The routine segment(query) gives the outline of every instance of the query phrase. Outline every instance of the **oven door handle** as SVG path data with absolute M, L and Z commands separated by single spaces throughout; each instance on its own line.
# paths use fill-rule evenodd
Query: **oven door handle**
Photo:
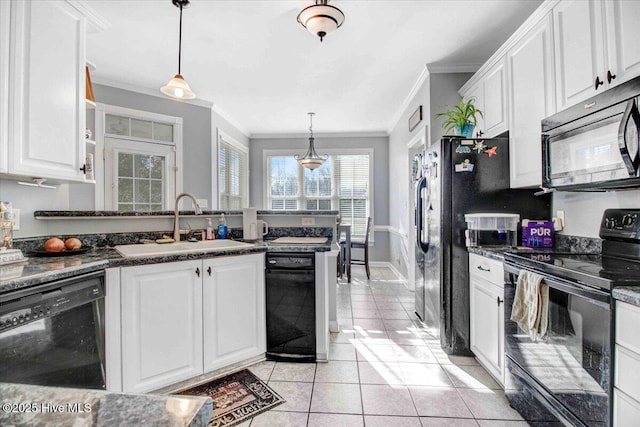
M 576 282 L 565 282 L 537 272 L 533 273 L 541 275 L 544 279 L 544 284 L 559 291 L 575 296 L 589 299 L 591 302 L 604 307 L 610 308 L 610 304 L 611 298 L 610 294 Z M 512 274 L 519 275 L 522 269 L 505 262 L 504 265 L 504 271 Z

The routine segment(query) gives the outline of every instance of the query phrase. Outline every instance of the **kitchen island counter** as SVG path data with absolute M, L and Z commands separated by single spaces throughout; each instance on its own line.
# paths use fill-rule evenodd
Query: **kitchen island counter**
M 44 425 L 53 426 L 72 425 L 95 426 L 134 425 L 173 426 L 206 426 L 211 418 L 213 411 L 213 402 L 210 397 L 115 393 L 99 390 L 65 388 L 6 383 L 0 383 L 0 394 L 3 406 L 0 412 L 0 425 Z

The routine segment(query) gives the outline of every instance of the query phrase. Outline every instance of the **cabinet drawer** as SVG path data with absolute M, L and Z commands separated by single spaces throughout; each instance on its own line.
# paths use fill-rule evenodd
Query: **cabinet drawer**
M 479 255 L 471 253 L 469 256 L 469 264 L 470 274 L 476 277 L 481 278 L 501 287 L 502 288 L 504 284 L 504 271 L 502 262 Z
M 636 426 L 640 417 L 640 403 L 637 402 L 618 389 L 614 389 L 613 408 L 613 423 L 614 427 L 627 427 Z
M 616 342 L 633 351 L 640 354 L 640 334 L 637 333 L 637 325 L 640 325 L 640 308 L 623 302 L 618 301 L 616 304 Z
M 640 356 L 619 345 L 616 345 L 615 376 L 614 385 L 634 399 L 640 401 Z

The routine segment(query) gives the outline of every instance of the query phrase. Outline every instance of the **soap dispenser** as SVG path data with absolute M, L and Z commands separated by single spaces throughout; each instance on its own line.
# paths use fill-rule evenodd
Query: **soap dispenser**
M 217 234 L 218 239 L 227 239 L 228 237 L 228 228 L 225 221 L 224 213 L 220 216 L 217 231 L 218 236 Z
M 215 239 L 215 235 L 213 231 L 213 225 L 210 217 L 207 219 L 206 236 L 206 240 L 213 240 Z

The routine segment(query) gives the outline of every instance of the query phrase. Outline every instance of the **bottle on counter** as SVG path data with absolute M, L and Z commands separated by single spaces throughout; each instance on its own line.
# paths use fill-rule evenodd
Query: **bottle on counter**
M 219 223 L 217 229 L 217 238 L 220 239 L 227 239 L 228 237 L 228 227 L 227 227 L 225 219 L 224 214 L 222 214 L 219 219 Z
M 206 235 L 206 240 L 213 240 L 215 239 L 215 235 L 213 231 L 213 227 L 212 223 L 211 218 L 208 218 L 207 220 Z

